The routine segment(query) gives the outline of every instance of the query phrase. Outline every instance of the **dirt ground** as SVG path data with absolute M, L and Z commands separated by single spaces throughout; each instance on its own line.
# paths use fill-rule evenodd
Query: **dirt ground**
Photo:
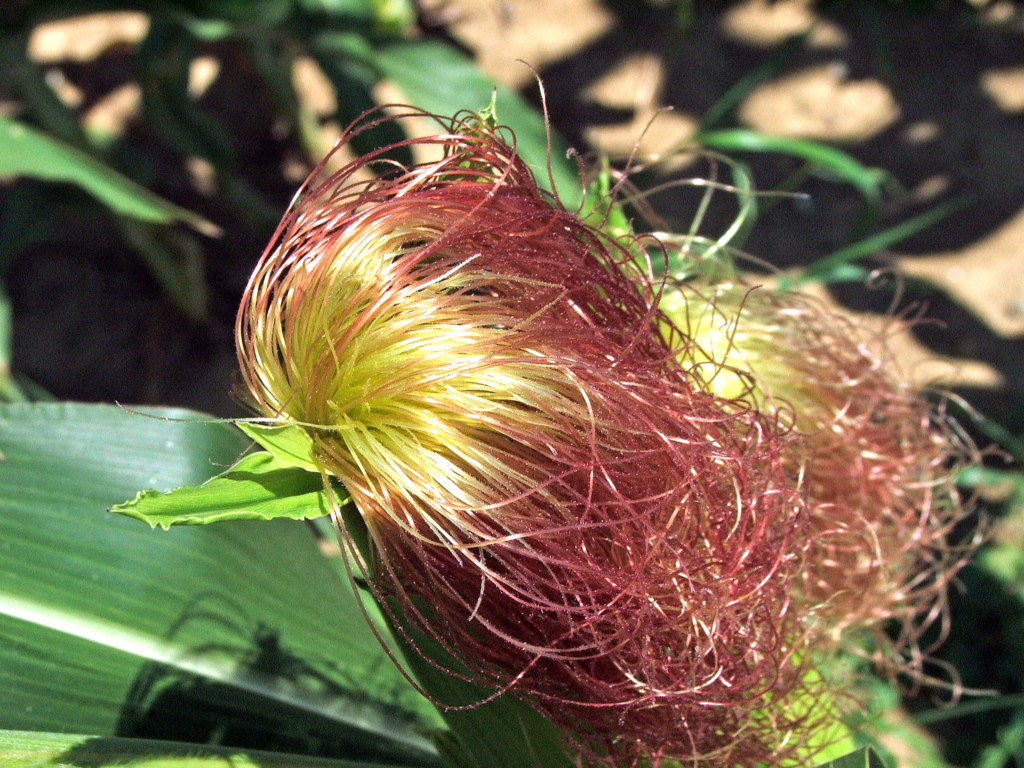
M 927 278 L 942 288 L 930 300 L 929 314 L 940 322 L 918 325 L 901 353 L 916 378 L 956 386 L 977 405 L 1024 431 L 1024 217 L 1024 9 L 1006 0 L 981 1 L 978 13 L 912 14 L 878 2 L 869 13 L 857 2 L 832 15 L 803 0 L 696 3 L 695 17 L 685 24 L 652 0 L 423 0 L 423 18 L 474 54 L 485 71 L 538 103 L 538 74 L 553 125 L 584 152 L 629 153 L 644 129 L 643 153 L 668 153 L 685 144 L 702 117 L 732 85 L 764 63 L 787 36 L 807 30 L 807 43 L 737 106 L 739 123 L 764 132 L 837 142 L 862 161 L 889 170 L 902 188 L 882 206 L 881 226 L 891 225 L 945 201 L 963 198 L 965 205 L 938 226 L 911 238 L 872 262 L 888 273 Z M 70 245 L 17 258 L 6 277 L 15 315 L 14 366 L 61 398 L 180 404 L 228 415 L 240 412 L 229 393 L 235 367 L 231 333 L 234 309 L 247 275 L 262 248 L 259 232 L 232 232 L 210 247 L 206 267 L 213 295 L 211 321 L 200 326 L 178 317 L 104 224 L 82 222 Z M 64 100 L 76 101 L 89 123 L 114 132 L 138 116 L 139 98 L 117 50 L 129 53 L 147 31 L 145 16 L 124 13 L 65 22 L 37 30 L 30 50 Z M 841 246 L 855 231 L 861 200 L 849 186 L 814 177 L 803 186 L 810 197 L 781 200 L 759 223 L 745 246 L 752 254 L 784 269 L 811 262 Z M 228 57 L 193 66 L 194 86 L 232 128 L 254 181 L 270 202 L 284 206 L 301 173 L 261 128 L 271 124 L 267 106 Z M 157 167 L 151 186 L 172 199 L 189 203 L 217 222 L 216 203 L 203 195 L 203 167 L 190 168 L 189 178 L 162 178 Z M 890 305 L 892 292 L 855 284 L 832 291 L 833 299 L 859 311 L 882 311 Z M 750 157 L 758 188 L 771 189 L 796 169 L 786 158 Z M 323 113 L 333 104 L 322 77 L 306 63 L 295 75 L 307 99 Z M 694 213 L 693 194 L 659 197 L 659 211 L 683 226 Z M 725 224 L 712 215 L 708 229 Z

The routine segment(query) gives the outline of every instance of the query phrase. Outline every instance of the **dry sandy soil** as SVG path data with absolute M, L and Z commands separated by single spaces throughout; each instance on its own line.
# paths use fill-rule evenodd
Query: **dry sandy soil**
M 890 170 L 902 189 L 883 204 L 881 223 L 888 226 L 942 202 L 963 196 L 968 204 L 941 224 L 876 257 L 878 267 L 931 280 L 943 289 L 930 300 L 930 314 L 942 323 L 918 325 L 904 353 L 906 366 L 919 378 L 957 384 L 975 403 L 1019 427 L 1024 382 L 1024 10 L 1007 0 L 981 1 L 979 13 L 906 14 L 883 2 L 830 15 L 802 0 L 701 3 L 686 26 L 652 0 L 424 0 L 424 18 L 472 53 L 487 72 L 538 102 L 537 73 L 544 85 L 552 124 L 583 152 L 627 153 L 645 128 L 644 153 L 667 153 L 687 142 L 702 115 L 735 83 L 762 64 L 788 35 L 807 30 L 807 43 L 737 106 L 738 123 L 770 133 L 836 142 L 867 164 Z M 211 321 L 199 328 L 176 315 L 110 233 L 87 223 L 76 245 L 21 256 L 6 277 L 15 312 L 14 365 L 62 398 L 178 403 L 226 414 L 239 412 L 228 395 L 234 365 L 229 326 L 242 284 L 262 246 L 259 233 L 229 232 L 206 256 L 213 297 Z M 146 18 L 132 14 L 76 20 L 41 28 L 32 39 L 31 55 L 51 72 L 52 84 L 96 126 L 116 131 L 138 117 L 138 93 L 123 70 L 133 47 L 146 32 Z M 813 177 L 803 186 L 809 197 L 779 201 L 759 223 L 746 245 L 751 253 L 784 269 L 811 262 L 843 244 L 853 234 L 861 201 L 849 186 Z M 231 127 L 253 182 L 273 204 L 283 205 L 302 172 L 270 136 L 267 100 L 252 91 L 251 74 L 233 66 L 230 55 L 217 62 L 197 62 L 192 73 L 205 102 Z M 153 187 L 218 219 L 216 203 L 204 197 L 202 167 L 187 180 L 153 177 Z M 861 311 L 887 308 L 892 291 L 849 285 L 833 292 L 833 299 Z M 297 81 L 313 108 L 328 113 L 334 101 L 322 77 L 307 64 L 295 72 Z M 749 159 L 759 188 L 770 189 L 788 176 L 797 164 L 782 157 Z M 659 198 L 659 210 L 684 226 L 694 209 L 693 195 Z M 725 224 L 712 215 L 709 229 Z

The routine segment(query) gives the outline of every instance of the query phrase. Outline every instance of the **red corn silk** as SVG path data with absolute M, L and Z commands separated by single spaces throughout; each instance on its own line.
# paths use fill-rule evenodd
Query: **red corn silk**
M 728 764 L 775 759 L 794 752 L 812 724 L 793 702 L 806 685 L 807 633 L 792 605 L 792 587 L 803 571 L 811 517 L 783 467 L 786 435 L 771 418 L 703 391 L 659 333 L 658 285 L 644 266 L 644 243 L 611 239 L 544 193 L 502 132 L 472 118 L 439 122 L 439 134 L 403 142 L 398 149 L 439 151 L 439 158 L 398 165 L 393 147 L 363 156 L 331 174 L 321 168 L 306 183 L 261 260 L 244 296 L 237 326 L 239 355 L 248 395 L 262 414 L 302 425 L 313 439 L 316 464 L 349 492 L 374 543 L 369 578 L 382 606 L 401 605 L 395 620 L 426 632 L 464 664 L 472 680 L 525 697 L 567 731 L 567 739 L 588 759 L 622 765 L 673 758 Z

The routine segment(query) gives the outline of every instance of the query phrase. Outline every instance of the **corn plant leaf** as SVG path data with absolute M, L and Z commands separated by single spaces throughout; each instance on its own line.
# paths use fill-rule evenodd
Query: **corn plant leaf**
M 237 517 L 307 516 L 312 507 L 319 515 L 329 510 L 320 475 L 284 463 L 265 451 L 245 456 L 230 469 L 198 487 L 188 487 L 164 493 L 144 491 L 132 501 L 115 506 L 113 510 L 141 519 L 153 526 L 215 522 Z M 444 754 L 456 765 L 477 768 L 518 768 L 523 765 L 535 765 L 539 768 L 569 768 L 572 763 L 565 751 L 559 730 L 526 704 L 507 694 L 482 706 L 442 713 L 451 735 L 442 741 Z M 450 669 L 463 669 L 437 642 L 408 626 L 400 633 L 392 632 L 384 615 L 373 602 L 372 595 L 363 590 L 364 609 L 379 633 L 398 647 L 405 666 L 436 701 L 461 707 L 487 700 L 492 693 L 439 670 L 437 665 Z M 300 446 L 309 440 L 298 427 L 271 427 L 243 422 L 239 424 L 247 433 L 280 449 L 294 438 Z M 371 561 L 369 537 L 357 512 L 349 506 L 345 509 L 347 534 L 357 543 L 363 561 Z M 419 653 L 400 639 L 404 633 L 414 637 Z M 339 563 L 335 563 L 343 580 L 352 578 Z
M 165 492 L 148 489 L 139 492 L 134 499 L 114 506 L 111 511 L 141 520 L 153 527 L 167 529 L 173 525 L 193 525 L 244 519 L 272 520 L 277 518 L 306 519 L 330 514 L 330 503 L 320 475 L 284 464 L 267 452 L 261 451 L 243 457 L 228 470 L 198 486 L 188 486 Z
M 144 739 L 132 739 L 56 733 L 16 731 L 0 731 L 0 764 L 7 768 L 63 768 L 67 766 L 88 766 L 92 768 L 115 768 L 128 765 L 143 765 L 147 768 L 374 768 L 374 764 L 254 750 Z
M 70 404 L 0 405 L 0 694 L 0 728 L 146 737 L 171 723 L 200 732 L 200 741 L 231 730 L 257 733 L 268 748 L 398 764 L 438 766 L 437 751 L 424 733 L 442 726 L 434 707 L 419 695 L 392 664 L 368 628 L 354 593 L 316 545 L 306 526 L 291 521 L 233 522 L 207 528 L 183 527 L 160 533 L 105 509 L 142 488 L 164 489 L 199 484 L 235 460 L 247 443 L 237 430 L 187 412 L 159 411 L 154 419 L 113 407 Z
M 135 73 L 141 89 L 143 112 L 146 122 L 165 142 L 183 155 L 206 158 L 223 176 L 236 174 L 237 157 L 229 131 L 216 117 L 201 108 L 188 92 L 190 62 L 198 55 L 198 41 L 182 26 L 162 16 L 152 18 L 149 30 L 135 58 Z
M 101 201 L 117 214 L 149 222 L 165 224 L 184 223 L 204 234 L 214 236 L 219 235 L 219 228 L 208 220 L 168 201 L 139 185 L 86 153 L 14 120 L 0 115 L 0 179 L 22 176 L 49 181 L 71 183 L 80 187 Z
M 12 377 L 10 363 L 11 359 L 12 317 L 10 303 L 1 285 L 0 288 L 0 402 L 15 402 L 25 400 L 24 396 Z

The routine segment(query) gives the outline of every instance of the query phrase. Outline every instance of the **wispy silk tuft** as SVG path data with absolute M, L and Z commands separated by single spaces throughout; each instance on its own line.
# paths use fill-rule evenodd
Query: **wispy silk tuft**
M 383 120 L 431 119 L 438 131 L 361 157 L 330 174 L 322 165 L 303 186 L 250 279 L 236 323 L 238 351 L 247 396 L 263 415 L 304 427 L 314 443 L 316 464 L 350 493 L 373 542 L 367 576 L 383 606 L 399 605 L 395 622 L 424 631 L 465 664 L 470 679 L 524 697 L 566 730 L 568 740 L 588 763 L 750 765 L 796 758 L 830 710 L 806 706 L 822 691 L 811 660 L 847 629 L 907 618 L 940 592 L 945 557 L 936 548 L 953 515 L 928 499 L 944 496 L 942 436 L 913 397 L 896 397 L 885 375 L 854 351 L 830 348 L 849 340 L 802 304 L 810 326 L 777 301 L 724 290 L 668 294 L 637 255 L 660 250 L 658 242 L 610 237 L 563 208 L 515 155 L 514 136 L 474 117 L 446 120 L 404 108 L 396 117 L 372 113 L 348 131 L 339 146 Z M 726 349 L 709 346 L 709 335 L 750 314 L 760 356 L 737 358 L 738 324 Z M 914 581 L 921 535 L 938 555 L 930 577 Z M 434 156 L 408 165 L 394 161 L 395 149 Z M 777 359 L 776 334 L 787 353 Z M 830 379 L 812 378 L 829 365 Z
M 977 458 L 975 449 L 939 405 L 926 399 L 905 381 L 891 356 L 885 336 L 892 328 L 871 331 L 829 310 L 809 296 L 730 282 L 708 285 L 697 282 L 666 287 L 661 306 L 674 325 L 665 327 L 671 344 L 677 344 L 681 361 L 703 382 L 704 389 L 776 417 L 793 428 L 781 456 L 788 476 L 808 505 L 813 541 L 799 594 L 807 621 L 817 621 L 821 631 L 845 641 L 845 649 L 862 653 L 865 632 L 871 635 L 871 661 L 884 670 L 920 677 L 924 634 L 936 619 L 945 619 L 947 587 L 977 543 L 977 535 L 953 542 L 952 529 L 964 520 L 964 506 L 954 483 L 957 470 Z

